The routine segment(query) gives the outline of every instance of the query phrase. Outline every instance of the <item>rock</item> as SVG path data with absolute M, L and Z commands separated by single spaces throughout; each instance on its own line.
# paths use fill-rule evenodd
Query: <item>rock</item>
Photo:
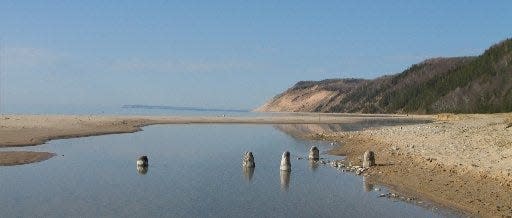
M 137 164 L 137 166 L 148 166 L 148 157 L 146 156 L 142 156 L 138 158 L 136 162 Z
M 282 155 L 282 157 L 280 165 L 280 170 L 285 171 L 291 171 L 290 154 L 288 151 L 285 151 Z
M 331 166 L 335 168 L 339 167 L 338 166 L 338 163 L 334 161 L 332 163 L 331 161 Z
M 318 160 L 319 158 L 319 150 L 316 146 L 312 146 L 310 149 L 308 157 L 311 160 Z
M 370 167 L 375 166 L 375 155 L 373 151 L 366 151 L 363 156 L 363 168 L 368 168 Z
M 255 167 L 254 157 L 252 153 L 253 152 L 245 152 L 242 159 L 242 167 L 253 168 Z

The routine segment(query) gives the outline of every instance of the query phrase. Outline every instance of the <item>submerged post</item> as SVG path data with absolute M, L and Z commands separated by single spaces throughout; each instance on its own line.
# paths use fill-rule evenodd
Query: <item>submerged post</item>
M 285 171 L 291 171 L 290 154 L 288 151 L 285 151 L 282 155 L 281 163 L 280 166 L 280 170 Z
M 319 160 L 319 150 L 316 146 L 312 146 L 310 149 L 308 157 L 311 160 Z
M 375 153 L 372 151 L 366 151 L 363 156 L 363 168 L 368 168 L 376 165 L 375 162 Z
M 252 152 L 245 152 L 242 159 L 242 166 L 246 168 L 254 168 L 255 166 L 254 158 Z

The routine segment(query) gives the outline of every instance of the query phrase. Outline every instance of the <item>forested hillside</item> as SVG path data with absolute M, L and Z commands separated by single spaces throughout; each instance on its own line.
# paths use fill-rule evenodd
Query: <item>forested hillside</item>
M 437 113 L 444 112 L 467 113 L 483 113 L 506 112 L 512 111 L 512 39 L 508 39 L 489 48 L 481 56 L 473 57 L 435 58 L 413 65 L 402 73 L 378 78 L 372 80 L 354 79 L 334 79 L 319 81 L 301 81 L 291 88 L 275 97 L 264 105 L 256 110 L 261 111 L 296 111 L 319 112 L 351 112 L 374 113 Z

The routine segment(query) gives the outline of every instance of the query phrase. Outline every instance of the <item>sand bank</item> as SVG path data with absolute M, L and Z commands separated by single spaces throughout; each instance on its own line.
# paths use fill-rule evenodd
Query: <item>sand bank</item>
M 347 156 L 347 161 L 360 166 L 363 152 L 369 149 L 376 152 L 376 161 L 378 165 L 365 173 L 370 181 L 387 184 L 397 191 L 428 198 L 433 201 L 468 212 L 472 215 L 490 217 L 501 216 L 512 217 L 512 114 L 494 114 L 492 115 L 442 115 L 433 123 L 380 128 L 360 131 L 319 134 L 313 136 L 339 141 L 345 145 L 333 149 L 330 153 Z
M 54 156 L 55 154 L 46 152 L 42 152 L 20 151 L 3 151 L 5 152 L 0 152 L 0 166 L 7 166 L 20 165 L 37 162 L 43 161 L 48 159 Z

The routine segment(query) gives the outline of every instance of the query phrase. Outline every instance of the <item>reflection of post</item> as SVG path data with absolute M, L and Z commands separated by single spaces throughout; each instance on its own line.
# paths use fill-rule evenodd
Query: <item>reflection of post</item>
M 253 167 L 242 167 L 243 171 L 243 172 L 245 179 L 250 182 L 252 180 L 255 168 Z
M 363 176 L 363 187 L 365 192 L 370 192 L 372 191 L 374 186 L 373 184 L 369 182 L 367 177 Z
M 141 165 L 137 165 L 137 171 L 140 175 L 144 175 L 147 174 L 148 170 L 148 166 L 146 164 L 145 166 Z
M 318 162 L 314 160 L 310 159 L 308 160 L 309 166 L 309 167 L 312 171 L 316 171 L 316 170 L 318 167 Z
M 280 181 L 281 189 L 285 191 L 287 191 L 289 187 L 290 179 L 290 171 L 288 171 L 280 170 Z

